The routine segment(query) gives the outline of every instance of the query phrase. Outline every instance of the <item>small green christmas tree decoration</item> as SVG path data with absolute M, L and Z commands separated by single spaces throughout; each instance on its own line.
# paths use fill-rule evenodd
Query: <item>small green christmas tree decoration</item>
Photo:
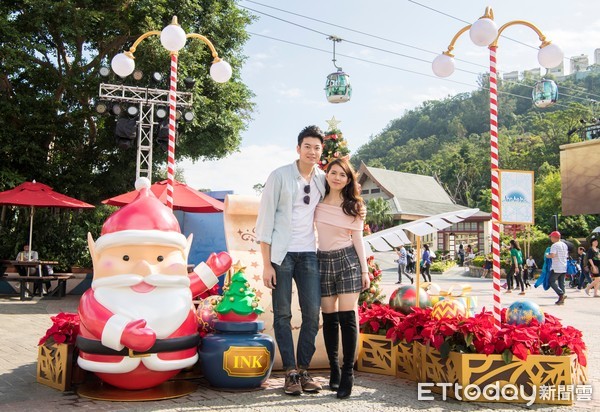
M 368 268 L 369 270 L 370 284 L 369 288 L 361 292 L 359 296 L 359 305 L 362 305 L 363 302 L 367 302 L 369 305 L 373 303 L 382 303 L 386 296 L 382 293 L 381 288 L 379 284 L 381 280 L 382 272 L 378 264 L 374 259 L 374 256 L 369 256 L 367 259 Z
M 234 274 L 223 288 L 224 292 L 223 296 L 219 298 L 219 302 L 214 309 L 219 319 L 225 321 L 233 321 L 237 322 L 246 321 L 253 321 L 264 311 L 258 304 L 258 300 L 255 289 L 250 287 L 249 283 L 245 276 L 245 267 L 242 267 L 239 260 L 233 268 Z
M 342 132 L 336 127 L 340 122 L 333 116 L 331 120 L 327 121 L 329 128 L 325 133 L 324 145 L 322 155 L 319 164 L 320 168 L 324 170 L 327 168 L 329 163 L 335 159 L 344 157 L 349 158 L 349 150 L 347 146 L 347 142 L 343 137 Z

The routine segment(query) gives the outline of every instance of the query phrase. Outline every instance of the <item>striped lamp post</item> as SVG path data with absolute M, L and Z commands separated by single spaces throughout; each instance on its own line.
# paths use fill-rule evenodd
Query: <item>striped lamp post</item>
M 111 62 L 112 69 L 118 76 L 125 77 L 131 74 L 135 70 L 134 54 L 139 43 L 146 38 L 153 35 L 159 35 L 162 46 L 170 52 L 171 60 L 168 102 L 169 106 L 169 138 L 167 162 L 167 206 L 173 209 L 173 194 L 175 167 L 175 148 L 176 126 L 177 94 L 178 53 L 185 45 L 188 38 L 196 38 L 202 40 L 211 50 L 213 60 L 210 70 L 210 74 L 214 81 L 221 83 L 228 81 L 232 74 L 232 67 L 225 61 L 220 59 L 212 43 L 204 36 L 194 33 L 186 34 L 178 23 L 176 15 L 174 16 L 171 23 L 161 31 L 152 31 L 145 33 L 139 37 L 128 51 L 115 55 Z
M 493 19 L 493 10 L 488 6 L 484 15 L 471 25 L 465 26 L 456 33 L 446 51 L 435 58 L 432 63 L 433 72 L 439 77 L 448 77 L 453 73 L 455 68 L 453 51 L 455 43 L 462 34 L 468 31 L 471 39 L 475 45 L 488 47 L 490 52 L 489 88 L 490 92 L 490 149 L 491 171 L 492 213 L 492 228 L 491 232 L 493 263 L 494 319 L 496 327 L 500 328 L 501 324 L 500 263 L 500 236 L 499 229 L 500 219 L 499 212 L 500 208 L 499 177 L 498 112 L 496 59 L 497 43 L 500 36 L 505 29 L 513 25 L 523 25 L 529 27 L 537 33 L 541 42 L 538 58 L 539 63 L 546 68 L 557 67 L 563 61 L 563 53 L 559 47 L 549 42 L 538 28 L 527 21 L 517 20 L 506 23 L 498 29 Z

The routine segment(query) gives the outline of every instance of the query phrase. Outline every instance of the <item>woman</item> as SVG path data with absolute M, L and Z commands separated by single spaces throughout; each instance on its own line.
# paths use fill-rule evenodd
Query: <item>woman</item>
M 408 260 L 408 254 L 403 244 L 400 248 L 396 248 L 396 252 L 398 256 L 397 262 L 398 264 L 398 279 L 397 284 L 401 284 L 403 275 L 407 277 L 410 280 L 411 284 L 415 281 L 407 272 Z
M 516 280 L 517 287 L 521 288 L 519 295 L 525 295 L 525 283 L 523 279 L 523 259 L 522 252 L 520 248 L 519 244 L 516 240 L 512 239 L 510 242 L 511 271 L 509 280 L 512 280 L 513 275 Z M 512 281 L 511 283 L 506 293 L 511 293 L 512 285 Z
M 423 269 L 422 274 L 425 282 L 431 282 L 431 276 L 430 271 L 431 263 L 431 254 L 429 248 L 429 246 L 425 244 L 424 247 L 424 251 L 423 251 L 421 264 Z
M 585 287 L 585 291 L 588 296 L 591 288 L 595 289 L 594 290 L 594 297 L 599 297 L 598 291 L 600 284 L 600 250 L 598 247 L 599 241 L 596 235 L 593 235 L 590 240 L 590 247 L 587 252 L 587 256 L 589 268 L 589 273 L 592 278 L 592 282 Z
M 318 257 L 321 276 L 321 307 L 323 318 L 323 334 L 330 365 L 330 389 L 337 390 L 337 397 L 341 399 L 350 396 L 354 381 L 353 370 L 358 334 L 356 311 L 359 293 L 369 287 L 370 279 L 362 237 L 363 220 L 360 216 L 364 207 L 356 181 L 356 174 L 347 160 L 337 159 L 330 163 L 326 173 L 326 190 L 324 198 L 315 210 L 315 223 L 318 234 Z M 343 364 L 340 372 L 338 361 L 339 329 L 342 337 Z

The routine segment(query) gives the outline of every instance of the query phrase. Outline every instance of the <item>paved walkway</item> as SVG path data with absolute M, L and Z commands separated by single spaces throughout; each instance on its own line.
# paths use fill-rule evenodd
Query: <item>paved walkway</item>
M 592 401 L 576 403 L 574 407 L 526 406 L 501 403 L 471 403 L 452 400 L 442 401 L 439 395 L 435 395 L 435 401 L 418 401 L 416 383 L 391 377 L 357 372 L 355 388 L 351 397 L 340 402 L 332 392 L 324 391 L 316 395 L 286 396 L 282 394 L 283 376 L 282 372 L 274 372 L 264 389 L 251 391 L 221 391 L 211 388 L 204 379 L 197 380 L 200 386 L 196 392 L 178 399 L 148 402 L 113 402 L 97 401 L 80 397 L 74 392 L 59 392 L 36 382 L 37 342 L 51 323 L 49 316 L 62 311 L 75 312 L 78 304 L 78 296 L 69 296 L 61 300 L 47 300 L 38 298 L 27 302 L 20 302 L 17 297 L 0 297 L 0 411 L 34 411 L 77 410 L 82 408 L 93 410 L 176 411 L 325 411 L 332 412 L 341 411 L 418 411 L 422 410 L 441 411 L 508 411 L 533 409 L 537 411 L 572 410 L 600 411 L 600 351 L 596 349 L 600 336 L 600 299 L 589 298 L 582 292 L 568 292 L 569 297 L 563 307 L 553 305 L 556 298 L 553 293 L 540 290 L 527 291 L 526 298 L 534 300 L 546 311 L 562 319 L 564 324 L 571 325 L 582 330 L 588 347 L 588 372 L 594 392 Z M 433 275 L 433 281 L 445 286 L 455 283 L 470 283 L 473 288 L 473 294 L 479 296 L 479 307 L 491 308 L 492 300 L 491 280 L 474 279 L 462 276 L 463 270 L 458 268 L 444 275 Z M 376 254 L 376 258 L 384 272 L 382 286 L 388 297 L 396 287 L 396 276 L 392 254 Z M 519 298 L 518 294 L 503 295 L 503 304 L 508 305 Z M 324 385 L 327 381 L 326 371 L 315 372 L 316 378 Z

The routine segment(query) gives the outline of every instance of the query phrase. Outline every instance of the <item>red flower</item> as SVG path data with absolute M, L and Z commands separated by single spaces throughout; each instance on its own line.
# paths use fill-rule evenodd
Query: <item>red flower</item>
M 534 320 L 529 325 L 511 325 L 504 322 L 506 309 L 502 311 L 503 322 L 500 329 L 495 327 L 493 314 L 484 310 L 472 317 L 466 318 L 460 316 L 438 320 L 431 317 L 431 308 L 413 308 L 412 314 L 404 315 L 397 312 L 385 305 L 363 305 L 359 309 L 361 332 L 366 333 L 373 330 L 381 335 L 384 330 L 387 338 L 408 343 L 418 341 L 432 346 L 441 352 L 443 357 L 447 357 L 450 351 L 486 354 L 502 354 L 505 360 L 509 361 L 514 356 L 524 361 L 529 354 L 564 355 L 576 354 L 580 364 L 586 367 L 587 361 L 585 354 L 586 346 L 582 339 L 582 332 L 570 326 L 564 327 L 559 319 L 549 314 L 545 314 L 546 321 L 541 324 Z
M 66 313 L 62 312 L 50 318 L 53 322 L 53 324 L 46 332 L 46 333 L 39 341 L 38 345 L 43 345 L 47 340 L 52 340 L 56 343 L 61 343 L 74 344 L 79 333 L 80 321 L 79 317 L 77 313 Z

